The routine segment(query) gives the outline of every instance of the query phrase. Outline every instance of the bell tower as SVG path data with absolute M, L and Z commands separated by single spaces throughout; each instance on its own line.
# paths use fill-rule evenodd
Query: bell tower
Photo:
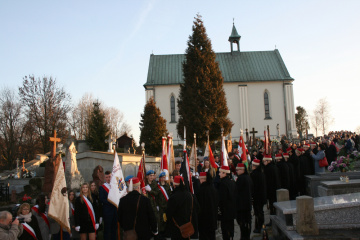
M 231 52 L 231 53 L 235 52 L 240 52 L 240 46 L 239 42 L 241 37 L 238 33 L 234 24 L 234 21 L 233 24 L 231 35 L 229 37 L 228 41 L 230 42 Z M 234 46 L 233 48 L 233 44 L 236 44 L 237 46 L 237 51 L 235 51 Z

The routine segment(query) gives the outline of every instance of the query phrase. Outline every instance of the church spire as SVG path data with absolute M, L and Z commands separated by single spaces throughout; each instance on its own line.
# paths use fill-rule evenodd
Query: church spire
M 241 37 L 238 33 L 234 24 L 234 23 L 233 21 L 233 26 L 231 34 L 229 37 L 228 41 L 230 42 L 231 52 L 234 52 L 233 45 L 233 43 L 237 44 L 237 51 L 240 52 L 240 47 L 239 42 Z

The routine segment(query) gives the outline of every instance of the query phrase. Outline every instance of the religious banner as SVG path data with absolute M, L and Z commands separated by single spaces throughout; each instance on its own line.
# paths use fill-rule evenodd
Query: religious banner
M 119 162 L 119 159 L 116 151 L 115 150 L 115 155 L 112 172 L 110 183 L 110 188 L 108 196 L 108 201 L 114 205 L 114 206 L 118 207 L 119 202 L 121 197 L 125 196 L 126 192 L 126 187 L 125 183 L 121 166 Z
M 48 215 L 58 223 L 64 230 L 69 232 L 70 233 L 71 233 L 69 221 L 69 203 L 68 199 L 67 192 L 65 177 L 62 161 L 61 159 L 60 161 L 59 167 L 58 169 L 54 183 L 53 189 L 51 195 L 49 207 Z
M 167 155 L 168 165 L 168 169 L 169 173 L 172 173 L 175 168 L 175 159 L 173 145 L 172 137 L 170 135 L 166 138 L 168 138 L 168 148 Z
M 162 137 L 162 155 L 160 167 L 161 171 L 165 172 L 166 176 L 166 180 L 169 180 L 168 162 L 167 157 L 167 150 L 166 141 L 166 137 Z

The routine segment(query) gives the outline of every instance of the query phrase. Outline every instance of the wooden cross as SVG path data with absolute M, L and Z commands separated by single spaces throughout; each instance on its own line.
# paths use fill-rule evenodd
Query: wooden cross
M 256 129 L 252 128 L 252 132 L 251 130 L 250 133 L 253 134 L 253 138 L 252 141 L 253 139 L 253 144 L 256 145 L 256 139 L 255 134 L 259 132 L 254 130 Z
M 50 137 L 50 142 L 53 142 L 53 147 L 51 153 L 51 157 L 54 158 L 55 158 L 56 154 L 56 143 L 61 141 L 61 139 L 56 137 L 56 130 L 54 130 L 54 136 L 52 137 Z

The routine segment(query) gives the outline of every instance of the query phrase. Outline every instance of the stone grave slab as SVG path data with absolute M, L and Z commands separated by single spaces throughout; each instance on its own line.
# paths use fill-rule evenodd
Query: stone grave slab
M 355 180 L 350 179 L 349 182 L 339 181 L 341 180 L 335 181 L 326 181 L 320 182 L 321 186 L 318 186 L 318 193 L 320 197 L 325 196 L 338 195 L 350 193 L 355 193 L 360 192 L 360 179 L 353 179 Z
M 360 171 L 353 171 L 351 172 L 332 172 L 318 173 L 315 175 L 306 175 L 305 178 L 307 189 L 307 194 L 315 198 L 316 197 L 320 197 L 319 193 L 318 192 L 318 186 L 320 186 L 321 182 L 328 181 L 335 181 L 340 180 L 340 177 L 345 175 L 349 177 L 349 179 L 360 179 Z
M 341 234 L 345 232 L 354 232 L 358 231 L 360 234 L 360 193 L 352 193 L 348 194 L 329 196 L 314 198 L 314 210 L 315 218 L 320 231 L 320 236 L 302 236 L 296 232 L 297 218 L 296 200 L 291 201 L 279 202 L 273 203 L 277 211 L 277 215 L 272 215 L 271 217 L 273 224 L 273 230 L 274 236 L 285 236 L 290 239 L 325 239 L 324 234 L 331 236 L 332 233 L 340 236 L 335 239 L 348 239 L 350 238 L 341 237 Z

